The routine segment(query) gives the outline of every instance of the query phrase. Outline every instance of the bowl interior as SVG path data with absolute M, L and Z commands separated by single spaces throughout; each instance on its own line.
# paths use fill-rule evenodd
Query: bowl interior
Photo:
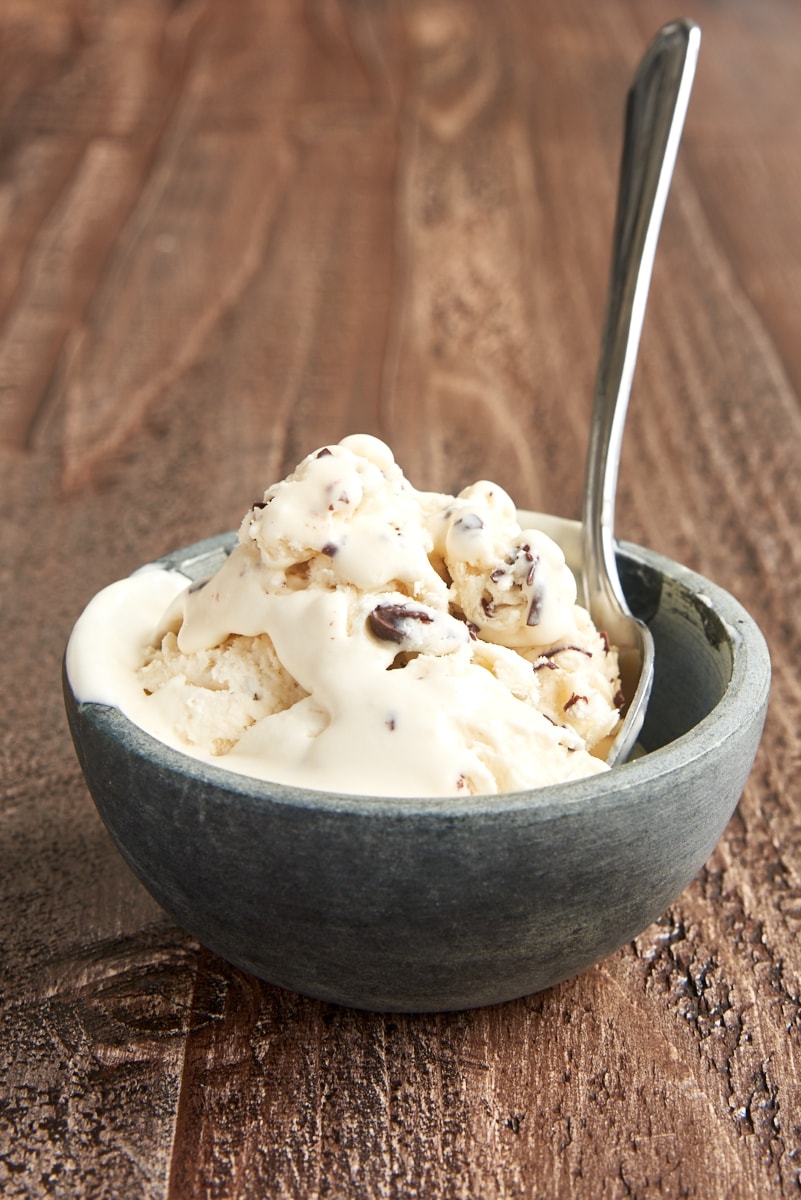
M 633 612 L 650 624 L 656 646 L 654 686 L 640 738 L 640 746 L 648 753 L 668 745 L 692 730 L 715 709 L 724 696 L 732 678 L 734 663 L 734 647 L 731 630 L 707 597 L 636 557 L 620 556 L 621 582 Z

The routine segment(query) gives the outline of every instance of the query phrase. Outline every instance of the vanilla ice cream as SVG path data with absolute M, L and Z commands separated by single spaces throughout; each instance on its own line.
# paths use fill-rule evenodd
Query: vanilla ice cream
M 101 592 L 79 620 L 68 649 L 67 670 L 78 699 L 114 703 L 142 728 L 177 749 L 240 773 L 323 790 L 386 796 L 485 794 L 526 789 L 604 771 L 603 751 L 619 722 L 620 687 L 616 653 L 576 601 L 576 583 L 559 546 L 542 531 L 521 528 L 514 504 L 501 487 L 482 480 L 454 496 L 417 491 L 407 480 L 386 445 L 373 437 L 358 434 L 308 455 L 286 479 L 270 487 L 242 521 L 237 545 L 213 577 L 190 584 L 176 572 L 148 569 Z

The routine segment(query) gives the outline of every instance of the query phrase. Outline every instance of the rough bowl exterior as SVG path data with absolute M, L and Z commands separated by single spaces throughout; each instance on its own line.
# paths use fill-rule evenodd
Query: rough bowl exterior
M 461 799 L 376 799 L 321 793 L 251 780 L 181 755 L 142 732 L 114 708 L 77 702 L 65 676 L 66 706 L 76 750 L 96 805 L 130 868 L 176 921 L 219 955 L 272 983 L 328 1001 L 375 1010 L 440 1012 L 487 1005 L 529 994 L 576 974 L 644 930 L 689 883 L 713 850 L 742 792 L 757 750 L 767 706 L 771 668 L 764 638 L 742 607 L 725 592 L 685 568 L 635 546 L 621 548 L 620 571 L 633 609 L 649 623 L 655 636 L 657 673 L 642 742 L 649 753 L 604 775 L 525 793 Z M 212 570 L 233 541 L 228 534 L 169 556 L 165 563 L 195 578 Z

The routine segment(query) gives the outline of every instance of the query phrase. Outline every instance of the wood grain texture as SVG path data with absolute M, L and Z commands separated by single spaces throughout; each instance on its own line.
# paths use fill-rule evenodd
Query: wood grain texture
M 0 1189 L 8 1197 L 293 1198 L 725 1197 L 798 1196 L 801 1165 L 801 683 L 801 533 L 801 287 L 801 10 L 795 0 L 686 0 L 704 35 L 697 81 L 663 231 L 624 450 L 618 517 L 620 533 L 694 566 L 740 597 L 766 631 L 776 679 L 764 743 L 739 808 L 705 870 L 654 927 L 583 976 L 545 993 L 485 1011 L 423 1017 L 356 1014 L 282 992 L 228 967 L 171 924 L 123 866 L 89 800 L 66 733 L 59 687 L 60 658 L 72 621 L 97 588 L 168 549 L 235 525 L 253 497 L 312 447 L 361 429 L 386 438 L 419 487 L 454 488 L 481 476 L 498 479 L 522 505 L 577 515 L 606 276 L 624 95 L 637 60 L 658 25 L 676 15 L 672 0 L 369 0 L 6 0 L 0 8 L 0 590 L 2 657 Z

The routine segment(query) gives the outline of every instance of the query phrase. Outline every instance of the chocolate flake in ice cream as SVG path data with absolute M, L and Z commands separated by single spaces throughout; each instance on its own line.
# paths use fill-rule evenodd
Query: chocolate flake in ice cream
M 100 593 L 80 618 L 68 650 L 67 670 L 79 699 L 114 703 L 144 729 L 173 747 L 232 770 L 272 781 L 347 793 L 390 796 L 484 794 L 522 790 L 605 771 L 603 752 L 620 719 L 617 654 L 576 601 L 576 583 L 559 546 L 540 530 L 521 528 L 512 499 L 496 484 L 480 481 L 454 496 L 418 491 L 406 479 L 387 446 L 371 436 L 356 435 L 312 453 L 284 480 L 270 487 L 243 519 L 236 547 L 213 578 L 190 585 L 177 573 L 150 567 Z

